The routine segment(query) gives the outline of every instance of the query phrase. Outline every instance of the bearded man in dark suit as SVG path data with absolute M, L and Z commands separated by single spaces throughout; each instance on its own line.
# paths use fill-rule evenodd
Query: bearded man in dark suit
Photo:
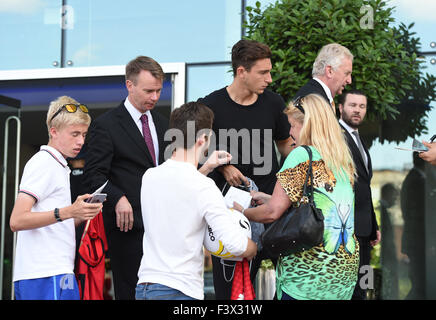
M 372 177 L 372 167 L 371 158 L 368 150 L 363 141 L 360 137 L 358 129 L 365 117 L 367 108 L 367 97 L 361 91 L 355 90 L 351 90 L 343 94 L 339 109 L 341 116 L 339 122 L 342 128 L 356 167 L 357 177 L 354 184 L 355 198 L 355 234 L 358 240 L 360 248 L 360 267 L 370 265 L 371 249 L 380 241 L 381 236 L 376 219 L 373 204 L 370 184 Z M 367 297 L 365 288 L 361 286 L 360 280 L 364 274 L 360 273 L 352 299 L 359 300 L 363 300 Z

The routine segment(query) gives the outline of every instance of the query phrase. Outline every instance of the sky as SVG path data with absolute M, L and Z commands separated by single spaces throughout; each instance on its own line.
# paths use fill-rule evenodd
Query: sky
M 69 11 L 73 15 L 68 26 L 66 51 L 67 59 L 73 61 L 73 66 L 106 65 L 125 64 L 134 55 L 144 54 L 154 57 L 160 62 L 183 62 L 230 61 L 230 48 L 240 37 L 240 1 L 232 0 L 187 0 L 183 1 L 173 0 L 147 1 L 138 0 L 118 1 L 94 0 L 90 1 L 76 0 L 66 1 L 74 10 Z M 53 62 L 59 61 L 60 43 L 59 13 L 61 0 L 0 0 L 0 37 L 3 41 L 0 45 L 0 69 L 37 68 L 51 68 Z M 436 0 L 388 0 L 388 4 L 396 7 L 394 14 L 397 23 L 402 22 L 408 24 L 415 22 L 414 30 L 421 39 L 422 51 L 436 50 L 429 47 L 432 41 L 436 42 Z M 232 78 L 228 66 L 202 68 L 189 68 L 188 100 L 196 99 L 231 82 Z M 376 142 L 370 150 L 373 160 L 374 169 L 394 168 L 400 170 L 411 165 L 411 153 L 396 150 L 394 143 L 382 145 Z M 426 139 L 436 133 L 436 107 L 430 112 L 428 120 L 429 134 L 415 138 Z M 429 63 L 430 57 L 427 57 L 425 72 L 436 75 L 436 66 Z M 276 0 L 262 0 L 262 7 L 274 2 Z M 398 145 L 404 147 L 410 146 L 412 139 Z M 254 7 L 256 0 L 247 0 L 247 5 Z M 177 29 L 173 26 L 184 26 Z M 11 46 L 14 50 L 6 50 Z
M 389 4 L 396 7 L 394 13 L 396 19 L 396 23 L 401 22 L 407 25 L 415 21 L 415 25 L 412 30 L 416 32 L 421 41 L 421 51 L 436 51 L 429 46 L 432 41 L 436 42 L 436 35 L 433 30 L 436 30 L 436 0 L 390 0 Z M 371 147 L 370 151 L 374 170 L 387 168 L 400 170 L 404 168 L 410 168 L 412 165 L 412 156 L 410 152 L 397 150 L 395 146 L 410 148 L 412 144 L 412 137 L 405 142 L 398 145 L 395 143 L 389 143 L 381 144 L 377 142 Z M 428 140 L 434 134 L 436 134 L 436 104 L 434 101 L 431 105 L 433 107 L 429 115 L 427 123 L 428 127 L 428 133 L 415 138 L 419 140 Z M 430 57 L 426 57 L 426 68 L 424 72 L 436 75 L 436 65 L 429 64 Z

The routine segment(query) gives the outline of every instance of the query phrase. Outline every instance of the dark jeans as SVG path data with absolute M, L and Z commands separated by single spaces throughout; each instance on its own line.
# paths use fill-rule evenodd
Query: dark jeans
M 360 268 L 365 265 L 370 265 L 371 252 L 372 248 L 369 237 L 357 237 L 357 239 L 359 243 L 360 248 L 359 255 L 360 255 L 359 270 L 360 272 Z M 360 285 L 360 281 L 361 279 L 364 275 L 359 272 L 357 282 L 353 293 L 352 300 L 366 300 L 366 289 L 362 289 Z
M 138 284 L 136 288 L 136 300 L 197 300 L 186 295 L 180 291 L 161 284 L 151 283 L 153 284 Z

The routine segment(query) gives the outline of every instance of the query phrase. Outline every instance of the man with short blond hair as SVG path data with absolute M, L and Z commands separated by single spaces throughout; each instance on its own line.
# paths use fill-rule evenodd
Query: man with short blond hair
M 148 169 L 163 163 L 165 144 L 163 139 L 168 126 L 168 120 L 154 109 L 159 99 L 163 85 L 164 73 L 159 63 L 150 57 L 140 56 L 130 61 L 126 66 L 126 87 L 129 95 L 118 107 L 111 110 L 102 115 L 91 124 L 87 144 L 87 152 L 85 157 L 84 182 L 90 192 L 96 189 L 108 180 L 103 192 L 108 194 L 107 200 L 104 205 L 103 216 L 109 249 L 109 253 L 114 283 L 115 299 L 134 300 L 137 280 L 137 273 L 142 255 L 143 226 L 141 213 L 140 200 L 141 177 Z

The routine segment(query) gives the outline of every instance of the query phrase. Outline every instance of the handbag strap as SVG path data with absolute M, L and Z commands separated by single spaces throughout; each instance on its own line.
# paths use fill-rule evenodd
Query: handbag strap
M 303 145 L 301 146 L 308 152 L 309 158 L 309 162 L 308 169 L 306 174 L 305 181 L 303 187 L 303 195 L 302 200 L 304 197 L 308 197 L 310 203 L 313 203 L 313 181 L 312 160 L 312 151 L 309 146 Z M 310 178 L 311 185 L 308 184 L 309 178 Z

